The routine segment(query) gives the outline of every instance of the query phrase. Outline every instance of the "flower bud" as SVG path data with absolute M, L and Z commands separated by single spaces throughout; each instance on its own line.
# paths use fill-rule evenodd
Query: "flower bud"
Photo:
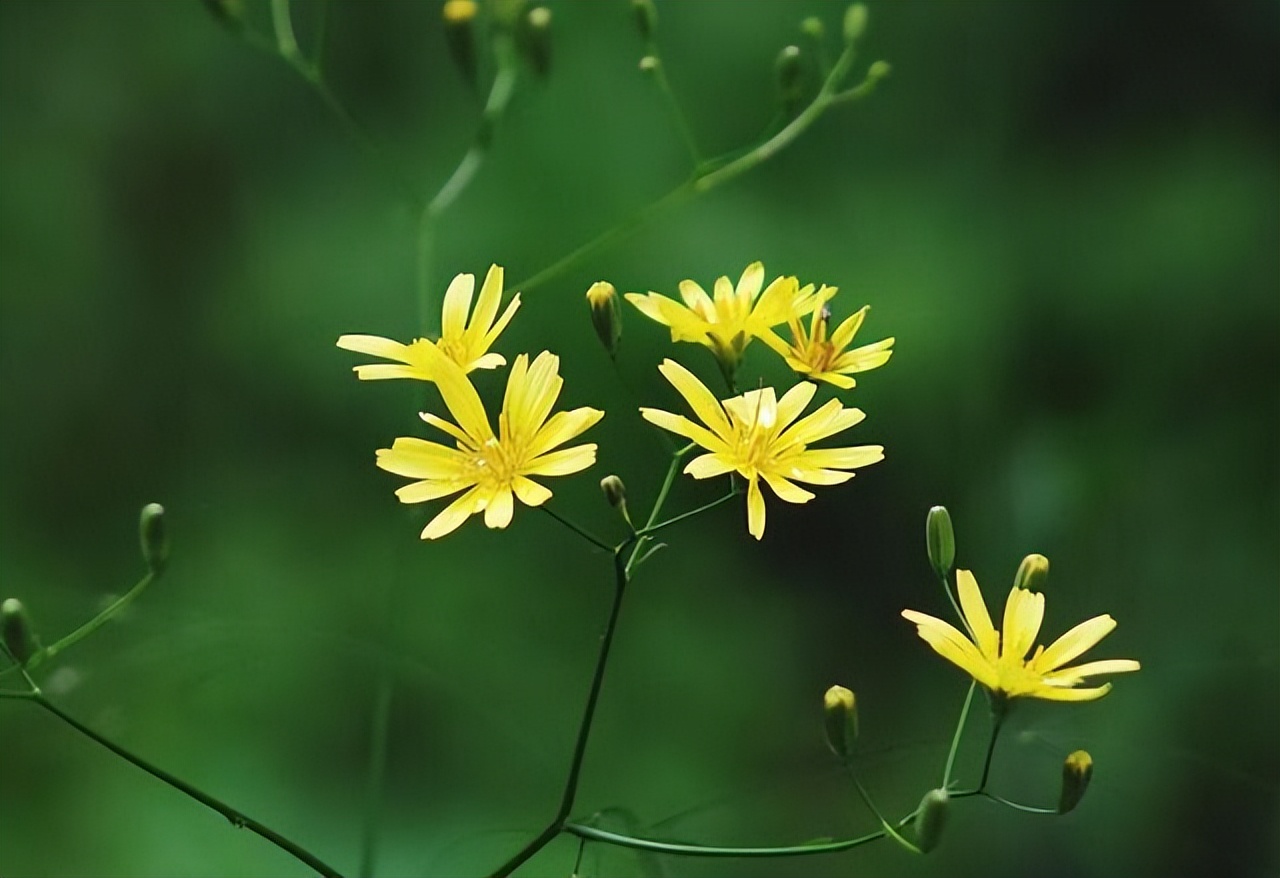
M 519 32 L 519 47 L 526 60 L 537 76 L 544 79 L 550 74 L 551 60 L 551 33 L 550 29 L 552 16 L 551 10 L 544 6 L 539 6 L 529 10 L 522 20 L 522 25 Z
M 867 25 L 868 13 L 866 6 L 860 3 L 856 3 L 847 8 L 843 21 L 843 37 L 846 44 L 851 44 L 857 41 L 864 33 Z
M 660 61 L 656 56 L 650 55 L 645 55 L 640 60 L 638 66 L 641 72 L 648 74 L 652 74 L 656 72 L 660 65 Z
M 926 522 L 926 542 L 929 561 L 939 576 L 945 577 L 953 567 L 955 555 L 955 538 L 949 511 L 943 506 L 934 506 L 928 512 Z
M 652 40 L 657 24 L 657 11 L 653 0 L 631 0 L 631 5 L 634 15 L 637 28 L 643 40 L 647 43 Z
M 867 71 L 866 78 L 872 82 L 876 82 L 889 76 L 892 69 L 890 63 L 883 60 L 877 60 L 871 64 Z
M 919 806 L 914 824 L 917 844 L 922 853 L 927 853 L 936 847 L 945 827 L 949 803 L 949 795 L 945 789 L 937 788 L 926 793 Z
M 852 753 L 858 734 L 858 718 L 855 695 L 852 691 L 842 686 L 836 685 L 829 688 L 824 694 L 823 703 L 826 739 L 831 750 L 840 759 L 847 759 Z
M 159 503 L 149 503 L 141 510 L 139 530 L 142 554 L 149 568 L 154 575 L 160 573 L 166 565 L 169 553 L 169 543 L 167 529 L 164 518 L 165 514 L 164 508 Z
M 447 0 L 442 9 L 442 16 L 445 27 L 445 37 L 447 46 L 454 63 L 467 84 L 474 89 L 478 83 L 478 70 L 475 40 L 475 21 L 478 9 L 476 0 Z
M 600 281 L 593 284 L 585 294 L 590 310 L 591 320 L 596 333 L 602 344 L 611 357 L 615 358 L 622 331 L 622 317 L 619 298 L 614 286 L 610 282 Z
M 24 605 L 17 598 L 10 598 L 0 603 L 0 637 L 8 651 L 19 664 L 24 664 L 37 651 L 38 647 Z
M 626 503 L 626 488 L 622 480 L 617 475 L 611 474 L 601 479 L 600 488 L 605 498 L 611 507 L 617 510 L 629 527 L 633 529 Z
M 816 42 L 821 42 L 825 35 L 825 27 L 821 19 L 815 16 L 809 16 L 802 20 L 800 27 L 801 31 L 808 37 Z
M 1091 756 L 1087 751 L 1079 750 L 1067 755 L 1063 765 L 1061 794 L 1057 813 L 1065 814 L 1073 810 L 1083 798 L 1091 779 L 1093 768 Z
M 1049 561 L 1045 556 L 1038 554 L 1029 554 L 1021 562 L 1015 576 L 1015 588 L 1023 589 L 1035 592 L 1043 591 L 1049 572 Z
M 780 51 L 775 63 L 775 68 L 780 100 L 785 111 L 790 114 L 799 108 L 802 98 L 804 83 L 804 70 L 802 54 L 798 46 L 788 45 Z

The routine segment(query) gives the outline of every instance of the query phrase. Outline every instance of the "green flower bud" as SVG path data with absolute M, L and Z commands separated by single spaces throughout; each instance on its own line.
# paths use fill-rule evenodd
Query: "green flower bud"
M 843 37 L 846 44 L 851 44 L 857 41 L 864 33 L 867 25 L 868 13 L 866 6 L 860 3 L 856 3 L 847 8 L 843 21 Z
M 642 38 L 646 43 L 652 40 L 657 24 L 657 10 L 652 0 L 631 0 L 631 5 L 635 18 L 637 28 Z
M 800 27 L 802 33 L 816 42 L 821 42 L 825 36 L 825 27 L 821 19 L 815 16 L 811 16 L 802 20 Z
M 829 688 L 824 694 L 823 703 L 825 730 L 828 746 L 839 759 L 847 759 L 851 754 L 858 736 L 858 718 L 855 695 L 852 691 L 842 686 L 836 685 Z
M 652 74 L 656 72 L 660 65 L 660 61 L 656 56 L 650 55 L 646 55 L 641 58 L 638 65 L 639 69 L 644 73 L 648 74 Z
M 24 606 L 21 601 L 15 598 L 10 598 L 0 603 L 0 637 L 8 651 L 19 664 L 24 664 L 37 651 L 38 647 Z
M 159 574 L 166 565 L 169 553 L 169 543 L 167 529 L 164 518 L 165 514 L 164 508 L 159 503 L 150 503 L 143 507 L 140 517 L 140 538 L 142 554 L 152 573 Z
M 926 793 L 919 806 L 914 824 L 917 844 L 922 853 L 927 853 L 936 848 L 946 824 L 949 802 L 949 796 L 946 790 L 939 788 Z
M 519 47 L 526 60 L 537 76 L 544 79 L 549 75 L 551 66 L 551 12 L 546 6 L 539 6 L 529 10 L 522 20 L 522 26 L 519 31 Z
M 244 0 L 202 0 L 206 8 L 221 25 L 234 32 L 238 32 L 243 29 L 244 21 L 245 4 Z
M 1049 572 L 1049 561 L 1045 556 L 1038 554 L 1029 554 L 1021 562 L 1015 576 L 1015 587 L 1035 592 L 1043 591 Z
M 454 63 L 467 84 L 474 89 L 478 84 L 478 67 L 475 34 L 475 21 L 478 9 L 476 0 L 447 0 L 442 9 L 442 16 L 445 27 L 445 37 L 447 46 Z
M 622 318 L 620 302 L 616 289 L 611 283 L 600 281 L 593 284 L 585 294 L 590 310 L 591 321 L 598 337 L 611 358 L 616 356 L 622 332 Z
M 1087 751 L 1079 750 L 1067 756 L 1063 765 L 1061 794 L 1057 813 L 1065 814 L 1073 810 L 1083 798 L 1091 779 L 1093 768 L 1091 756 Z
M 892 69 L 890 63 L 883 60 L 877 60 L 869 66 L 866 79 L 876 82 L 889 76 Z
M 798 46 L 788 45 L 779 52 L 775 64 L 776 75 L 781 103 L 788 113 L 792 112 L 801 101 L 804 83 L 804 69 L 802 53 Z
M 935 571 L 941 576 L 945 577 L 953 567 L 955 555 L 955 538 L 949 511 L 943 506 L 934 506 L 928 512 L 926 522 L 926 541 L 928 557 Z
M 626 488 L 622 480 L 617 475 L 611 474 L 601 479 L 600 488 L 605 498 L 611 507 L 617 510 L 628 526 L 634 531 L 626 504 Z

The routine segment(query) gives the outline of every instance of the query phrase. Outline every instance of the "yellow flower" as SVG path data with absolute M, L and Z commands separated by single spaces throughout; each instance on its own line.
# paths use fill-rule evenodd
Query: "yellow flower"
M 683 280 L 678 287 L 684 304 L 652 292 L 646 295 L 629 292 L 625 298 L 651 319 L 670 327 L 672 340 L 701 343 L 711 349 L 726 371 L 731 374 L 751 338 L 772 335 L 771 327 L 784 322 L 794 315 L 804 315 L 821 306 L 835 291 L 823 298 L 823 293 L 815 293 L 812 284 L 801 288 L 795 277 L 778 277 L 761 292 L 765 275 L 762 263 L 756 262 L 747 267 L 735 288 L 728 277 L 722 276 L 715 283 L 713 297 L 693 280 Z
M 976 581 L 970 570 L 957 570 L 957 587 L 961 610 L 972 635 L 972 640 L 945 621 L 908 609 L 901 614 L 916 624 L 919 635 L 939 654 L 956 665 L 999 698 L 1030 697 L 1058 701 L 1090 701 L 1106 695 L 1112 684 L 1089 688 L 1074 688 L 1089 677 L 1140 670 L 1139 662 L 1131 660 L 1102 660 L 1065 668 L 1065 664 L 1085 653 L 1116 627 L 1115 621 L 1108 615 L 1097 616 L 1074 627 L 1047 648 L 1039 645 L 1029 659 L 1025 658 L 1039 633 L 1044 611 L 1044 595 L 1014 586 L 1005 605 L 1002 635 L 994 628 Z
M 505 528 L 513 517 L 513 496 L 528 506 L 542 505 L 553 493 L 529 477 L 558 476 L 579 472 L 595 463 L 596 444 L 585 444 L 559 450 L 552 450 L 577 436 L 600 420 L 604 412 L 587 407 L 550 414 L 564 382 L 558 374 L 559 357 L 543 351 L 530 365 L 527 353 L 517 356 L 510 372 L 496 435 L 491 428 L 483 404 L 463 370 L 433 347 L 428 354 L 428 367 L 456 424 L 424 411 L 421 418 L 456 439 L 456 448 L 417 438 L 397 438 L 391 448 L 377 451 L 377 466 L 393 473 L 418 480 L 396 490 L 401 503 L 418 503 L 466 491 L 430 521 L 422 532 L 422 539 L 436 539 L 453 531 L 472 515 L 482 512 L 488 528 Z
M 407 378 L 428 381 L 436 380 L 429 366 L 433 361 L 426 349 L 438 349 L 466 373 L 478 368 L 490 369 L 505 365 L 505 358 L 488 350 L 511 319 L 520 304 L 519 293 L 515 295 L 501 316 L 495 322 L 502 294 L 503 268 L 494 264 L 488 271 L 469 324 L 467 320 L 475 287 L 475 276 L 467 273 L 458 274 L 449 285 L 444 298 L 441 337 L 438 342 L 418 338 L 407 345 L 382 337 L 366 335 L 342 335 L 336 343 L 340 348 L 396 361 L 396 363 L 357 366 L 354 370 L 360 380 Z
M 789 366 L 797 373 L 813 381 L 825 381 L 843 389 L 852 389 L 856 381 L 846 375 L 869 370 L 882 365 L 890 359 L 895 339 L 891 337 L 850 351 L 845 351 L 865 319 L 870 306 L 865 306 L 844 321 L 828 336 L 829 310 L 823 307 L 813 310 L 808 332 L 803 326 L 799 315 L 792 315 L 788 320 L 793 340 L 790 346 L 771 332 L 763 338 L 773 349 L 783 356 Z M 824 285 L 817 295 L 824 301 L 835 293 L 836 289 Z
M 642 416 L 653 424 L 690 439 L 710 451 L 690 461 L 684 472 L 699 480 L 735 471 L 747 480 L 748 531 L 759 540 L 765 529 L 765 505 L 759 482 L 761 478 L 782 501 L 803 504 L 815 496 L 793 482 L 832 486 L 851 479 L 854 473 L 841 471 L 871 464 L 883 459 L 883 447 L 874 446 L 810 449 L 806 446 L 853 426 L 865 417 L 861 410 L 844 408 L 839 400 L 832 399 L 807 416 L 797 420 L 816 392 L 816 384 L 800 383 L 778 399 L 773 387 L 758 389 L 721 402 L 693 374 L 669 358 L 659 367 L 663 375 L 683 396 L 705 427 L 684 417 L 651 408 L 641 408 Z

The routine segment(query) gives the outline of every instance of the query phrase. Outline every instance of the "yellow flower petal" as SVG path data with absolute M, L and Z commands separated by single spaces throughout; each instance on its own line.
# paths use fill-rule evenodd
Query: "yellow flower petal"
M 514 506 L 512 490 L 504 485 L 496 488 L 493 495 L 487 502 L 484 517 L 485 525 L 490 528 L 504 528 L 508 526 L 513 516 Z
M 482 346 L 488 334 L 498 310 L 503 289 L 504 272 L 502 267 L 495 264 L 488 270 L 469 323 L 464 334 L 469 346 L 478 347 Z
M 409 365 L 397 364 L 372 364 L 352 367 L 359 380 L 381 380 L 406 378 L 423 380 L 424 376 L 422 370 Z
M 1101 615 L 1090 619 L 1075 626 L 1052 643 L 1036 660 L 1036 668 L 1043 672 L 1053 670 L 1073 660 L 1097 644 L 1117 626 L 1115 620 L 1108 615 Z
M 544 486 L 522 476 L 517 475 L 513 481 L 513 487 L 516 497 L 524 504 L 533 507 L 540 506 L 552 497 L 552 492 Z
M 640 412 L 643 418 L 661 428 L 685 437 L 712 451 L 721 451 L 727 448 L 725 442 L 718 437 L 714 433 L 682 416 L 675 415 L 661 410 L 641 407 Z
M 462 480 L 453 481 L 443 480 L 436 481 L 425 480 L 408 484 L 396 490 L 395 494 L 402 503 L 409 504 L 429 501 L 444 497 L 473 486 L 473 482 Z
M 910 610 L 904 610 L 901 615 L 916 624 L 918 635 L 940 655 L 959 667 L 984 686 L 996 688 L 999 678 L 994 667 L 988 663 L 975 645 L 959 631 L 949 624 L 929 615 Z
M 762 475 L 766 482 L 777 496 L 783 501 L 796 504 L 803 504 L 814 498 L 814 494 L 797 486 L 786 479 L 765 471 Z
M 976 639 L 977 646 L 987 660 L 994 663 L 999 658 L 999 636 L 994 627 L 975 578 L 971 571 L 961 569 L 956 572 L 957 592 L 961 610 Z
M 446 535 L 457 529 L 468 517 L 478 511 L 477 501 L 479 494 L 477 487 L 472 489 L 455 500 L 431 520 L 422 531 L 421 539 L 437 539 Z
M 748 485 L 747 499 L 748 517 L 748 531 L 755 539 L 760 540 L 764 534 L 766 513 L 764 499 L 756 478 L 750 478 Z
M 391 449 L 379 449 L 376 454 L 376 462 L 378 467 L 393 473 L 412 478 L 429 479 L 455 478 L 465 471 L 467 457 L 459 451 L 427 440 L 403 437 L 395 440 Z
M 721 455 L 712 453 L 702 455 L 690 461 L 682 471 L 696 479 L 704 479 L 723 475 L 735 470 L 734 465 Z
M 800 466 L 827 469 L 852 469 L 870 465 L 884 459 L 883 446 L 875 445 L 833 448 L 809 449 L 800 454 L 797 462 Z
M 338 337 L 337 346 L 346 350 L 391 359 L 403 361 L 407 359 L 408 346 L 390 339 L 369 335 L 348 334 Z
M 557 413 L 549 418 L 537 433 L 529 445 L 526 453 L 531 457 L 536 457 L 555 447 L 576 437 L 599 421 L 605 415 L 602 411 L 587 407 L 582 407 L 577 409 Z
M 1062 688 L 1047 686 L 1035 689 L 1031 694 L 1035 697 L 1046 700 L 1069 702 L 1081 702 L 1095 700 L 1104 696 L 1111 690 L 1111 684 L 1107 683 L 1100 687 L 1083 689 L 1077 688 Z
M 454 277 L 448 287 L 443 300 L 442 323 L 442 337 L 446 339 L 462 338 L 465 329 L 467 317 L 474 291 L 475 279 L 473 274 L 461 273 Z
M 549 453 L 535 459 L 523 468 L 522 475 L 559 476 L 571 474 L 587 468 L 595 462 L 597 446 L 594 442 Z
M 659 368 L 661 373 L 686 400 L 695 414 L 714 432 L 721 436 L 727 435 L 731 430 L 729 423 L 719 402 L 706 386 L 688 370 L 673 360 L 666 358 Z
M 1003 621 L 1002 657 L 1015 657 L 1021 662 L 1034 643 L 1043 620 L 1044 604 L 1044 595 L 1015 586 L 1007 599 Z
M 1140 663 L 1134 660 L 1118 659 L 1095 661 L 1045 674 L 1043 679 L 1052 685 L 1062 684 L 1075 685 L 1088 677 L 1108 674 L 1134 672 L 1141 669 Z

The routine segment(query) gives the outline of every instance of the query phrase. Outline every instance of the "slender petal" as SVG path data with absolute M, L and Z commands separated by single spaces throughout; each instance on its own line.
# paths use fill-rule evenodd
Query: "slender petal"
M 974 634 L 977 646 L 988 661 L 994 662 L 999 657 L 999 637 L 993 625 L 975 578 L 969 570 L 956 570 L 957 591 L 961 609 L 970 628 Z

